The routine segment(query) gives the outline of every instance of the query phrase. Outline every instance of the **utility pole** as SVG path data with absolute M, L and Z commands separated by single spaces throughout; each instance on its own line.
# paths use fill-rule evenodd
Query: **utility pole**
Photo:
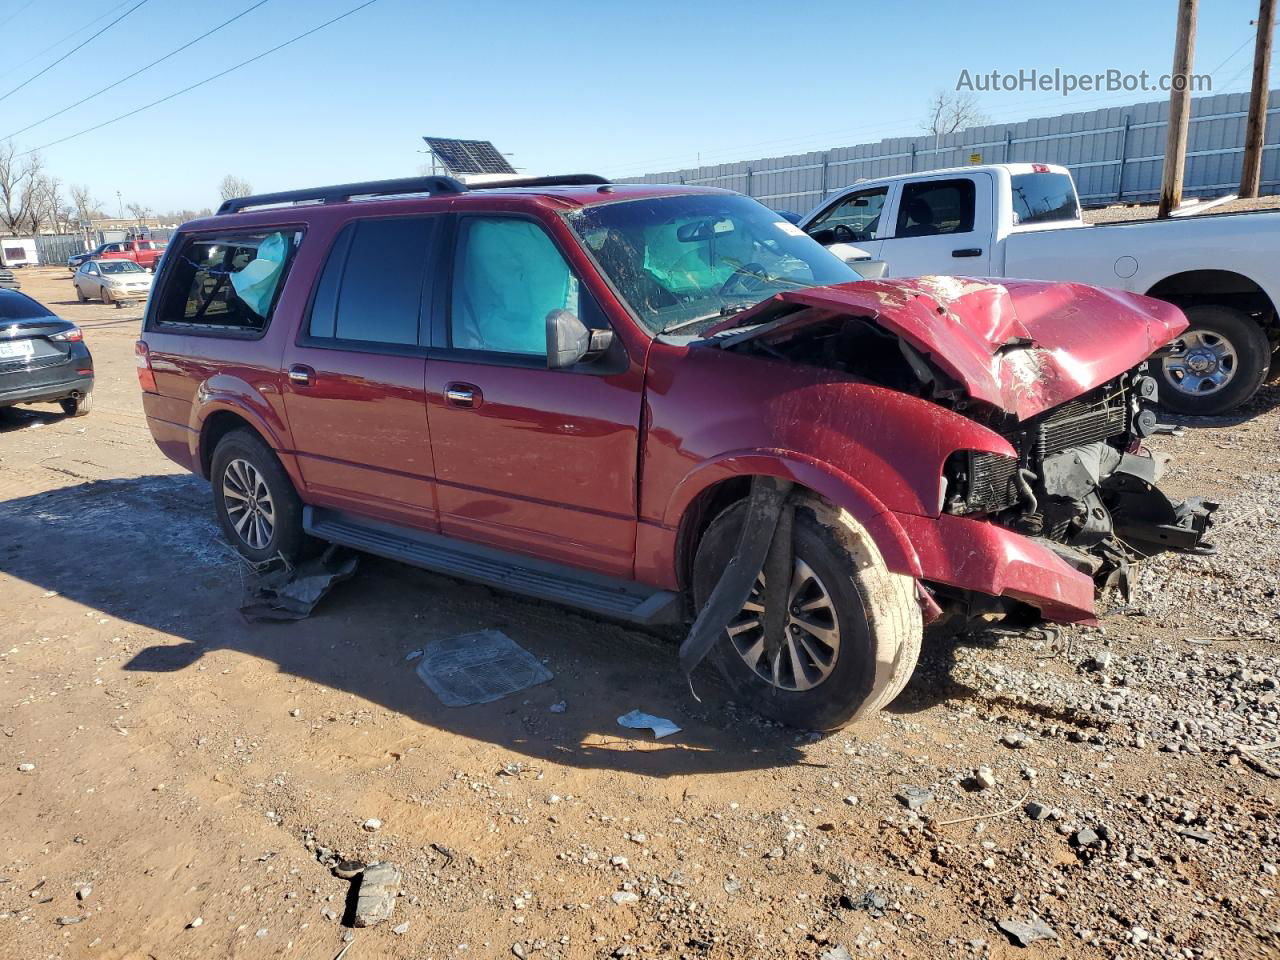
M 1191 102 L 1190 89 L 1190 76 L 1193 62 L 1197 7 L 1198 0 L 1180 0 L 1171 81 L 1167 138 L 1158 218 L 1167 218 L 1181 203 Z
M 123 212 L 122 197 L 121 192 L 117 190 L 116 194 L 118 202 L 118 213 L 119 219 L 123 220 Z
M 1241 179 L 1238 195 L 1245 198 L 1257 197 L 1259 193 L 1268 101 L 1268 91 L 1272 40 L 1275 18 L 1275 0 L 1260 0 L 1249 112 L 1247 120 Z

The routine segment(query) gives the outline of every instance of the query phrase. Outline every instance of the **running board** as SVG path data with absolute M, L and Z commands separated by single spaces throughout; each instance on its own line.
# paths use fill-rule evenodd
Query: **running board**
M 683 606 L 680 594 L 650 587 L 633 581 L 599 575 L 571 567 L 473 544 L 441 535 L 427 533 L 307 505 L 303 510 L 303 525 L 306 532 L 314 537 L 428 570 L 536 598 L 643 625 L 675 624 L 683 619 Z

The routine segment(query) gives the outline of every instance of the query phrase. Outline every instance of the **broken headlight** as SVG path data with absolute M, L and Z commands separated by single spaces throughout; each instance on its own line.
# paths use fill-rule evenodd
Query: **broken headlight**
M 943 510 L 952 514 L 995 513 L 1016 505 L 1021 498 L 1017 483 L 1019 462 L 1016 458 L 987 452 L 962 450 L 951 453 L 944 466 L 945 488 Z

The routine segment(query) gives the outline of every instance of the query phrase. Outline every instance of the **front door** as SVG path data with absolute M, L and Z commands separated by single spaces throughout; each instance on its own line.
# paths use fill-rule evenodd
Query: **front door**
M 643 380 L 641 366 L 628 358 L 619 340 L 605 356 L 571 369 L 551 370 L 546 365 L 546 317 L 561 308 L 575 313 L 591 328 L 609 325 L 596 301 L 543 226 L 530 218 L 495 216 L 463 216 L 457 223 L 451 283 L 440 340 L 427 364 L 427 399 L 436 465 L 441 531 L 447 535 L 624 577 L 632 576 L 636 525 L 636 469 Z
M 842 196 L 803 225 L 805 232 L 842 259 L 848 260 L 862 256 L 877 260 L 881 245 L 881 218 L 889 188 L 882 186 L 852 192 Z
M 438 218 L 421 216 L 359 220 L 346 225 L 333 244 L 298 341 L 287 345 L 284 356 L 286 409 L 308 501 L 434 532 L 437 528 L 434 494 L 434 473 L 424 393 L 426 354 L 423 318 L 430 312 L 432 270 L 428 269 Z
M 910 277 L 928 275 L 989 276 L 991 260 L 990 245 L 994 234 L 992 211 L 993 194 L 991 176 L 985 172 L 969 176 L 937 178 L 904 183 L 899 194 L 892 234 L 882 241 L 879 257 L 888 263 L 886 277 Z

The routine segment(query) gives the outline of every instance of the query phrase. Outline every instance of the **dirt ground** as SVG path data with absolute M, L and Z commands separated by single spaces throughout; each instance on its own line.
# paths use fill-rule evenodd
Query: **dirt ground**
M 705 674 L 695 702 L 678 669 L 672 640 L 370 558 L 304 622 L 250 625 L 239 615 L 244 572 L 217 534 L 206 485 L 167 462 L 153 446 L 142 414 L 132 352 L 141 310 L 77 304 L 65 269 L 21 270 L 23 289 L 82 326 L 98 367 L 93 413 L 65 420 L 53 405 L 0 413 L 0 958 L 338 957 L 365 958 L 614 957 L 1280 957 L 1280 779 L 1280 757 L 1255 748 L 1277 741 L 1278 523 L 1280 519 L 1280 390 L 1269 388 L 1244 412 L 1156 440 L 1176 461 L 1171 486 L 1222 500 L 1219 557 L 1158 559 L 1143 573 L 1133 603 L 1106 616 L 1101 629 L 927 637 L 923 664 L 903 696 L 880 716 L 826 738 L 782 729 L 724 703 Z M 448 709 L 417 679 L 406 655 L 441 637 L 499 627 L 549 666 L 553 681 L 488 705 Z M 404 875 L 393 918 L 368 930 L 345 926 L 352 885 L 319 862 L 318 847 L 351 859 L 394 862 Z M 664 740 L 621 728 L 615 718 L 636 708 L 675 720 L 684 731 Z M 997 924 L 1038 921 L 1055 936 L 1020 948 Z M 896 797 L 906 785 L 933 794 L 916 813 Z M 968 778 L 988 766 L 995 784 L 980 790 Z

